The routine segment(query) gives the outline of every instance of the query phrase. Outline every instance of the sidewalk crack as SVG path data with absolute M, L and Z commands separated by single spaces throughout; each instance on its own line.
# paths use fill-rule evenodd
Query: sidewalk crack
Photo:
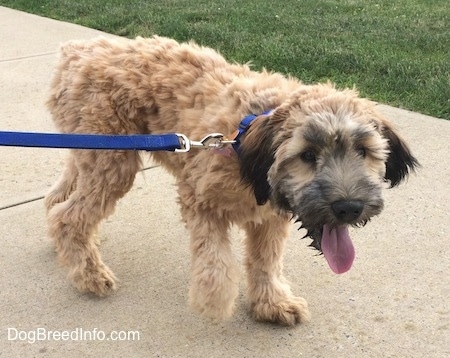
M 40 200 L 44 199 L 45 196 L 43 195 L 41 196 L 40 196 L 24 200 L 10 204 L 5 204 L 7 205 L 0 206 L 0 211 L 12 208 L 18 206 L 26 204 Z M 150 166 L 142 168 L 139 172 L 144 172 L 152 169 L 157 168 L 161 165 L 150 165 Z
M 53 56 L 57 54 L 57 52 L 51 52 L 47 53 L 44 53 L 31 55 L 4 59 L 0 59 L 0 63 L 9 62 L 18 61 L 26 59 L 36 58 L 39 57 L 43 57 L 52 55 Z

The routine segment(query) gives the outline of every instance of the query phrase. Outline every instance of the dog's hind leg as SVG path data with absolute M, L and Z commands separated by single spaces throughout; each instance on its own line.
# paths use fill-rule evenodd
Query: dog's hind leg
M 292 325 L 310 320 L 306 301 L 302 298 L 293 296 L 288 283 L 282 274 L 283 265 L 282 261 L 285 242 L 288 236 L 289 224 L 289 218 L 275 217 L 260 224 L 249 223 L 244 226 L 247 234 L 246 243 L 246 257 L 245 264 L 247 271 L 248 291 L 254 318 L 261 321 L 267 321 L 279 323 L 286 325 Z
M 60 203 L 68 199 L 69 195 L 74 191 L 76 185 L 76 181 L 78 176 L 78 170 L 75 164 L 72 154 L 70 154 L 66 161 L 64 170 L 57 182 L 55 183 L 46 196 L 44 202 L 48 212 L 55 204 Z
M 105 151 L 95 151 L 85 150 L 74 153 L 77 167 L 79 171 L 75 189 L 65 201 L 55 204 L 48 213 L 49 234 L 53 238 L 60 262 L 69 268 L 69 278 L 81 292 L 92 292 L 100 296 L 106 295 L 115 288 L 114 276 L 110 269 L 102 262 L 93 234 L 100 221 L 113 213 L 117 200 L 126 194 L 132 186 L 136 174 L 140 167 L 139 154 L 135 152 Z

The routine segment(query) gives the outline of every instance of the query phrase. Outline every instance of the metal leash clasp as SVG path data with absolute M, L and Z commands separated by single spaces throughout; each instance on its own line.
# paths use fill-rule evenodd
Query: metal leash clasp
M 181 148 L 179 149 L 175 149 L 175 152 L 179 153 L 183 153 L 188 152 L 193 148 L 206 149 L 219 149 L 228 144 L 233 144 L 236 142 L 233 140 L 224 139 L 224 135 L 220 133 L 213 133 L 209 134 L 199 141 L 193 141 L 189 139 L 186 135 L 177 133 L 178 138 L 179 136 Z

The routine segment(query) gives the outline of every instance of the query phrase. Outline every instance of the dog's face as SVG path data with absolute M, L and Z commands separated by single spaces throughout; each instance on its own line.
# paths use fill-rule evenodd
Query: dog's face
M 332 270 L 338 273 L 347 271 L 353 262 L 354 250 L 348 231 L 349 226 L 361 226 L 383 210 L 382 186 L 388 180 L 394 187 L 418 164 L 403 141 L 388 122 L 377 113 L 372 103 L 358 97 L 355 91 L 338 91 L 328 85 L 308 86 L 294 94 L 290 100 L 276 109 L 271 115 L 259 118 L 252 125 L 241 147 L 241 174 L 252 185 L 258 204 L 263 204 L 267 201 L 280 210 L 291 212 L 308 232 L 313 241 L 311 245 L 323 252 Z

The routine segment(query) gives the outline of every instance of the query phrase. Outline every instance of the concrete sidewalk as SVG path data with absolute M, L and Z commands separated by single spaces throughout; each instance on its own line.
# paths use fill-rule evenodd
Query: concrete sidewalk
M 245 295 L 241 293 L 236 315 L 226 323 L 214 324 L 192 313 L 187 306 L 189 259 L 187 234 L 180 223 L 172 178 L 159 168 L 145 170 L 128 196 L 122 200 L 115 214 L 102 225 L 100 232 L 103 258 L 120 279 L 118 292 L 103 299 L 77 293 L 65 279 L 66 271 L 57 265 L 51 242 L 47 237 L 42 196 L 60 173 L 65 151 L 0 147 L 0 227 L 2 232 L 0 255 L 0 357 L 312 357 L 450 357 L 450 251 L 448 226 L 450 209 L 450 161 L 449 156 L 450 122 L 386 106 L 380 104 L 380 109 L 399 126 L 422 165 L 421 171 L 400 188 L 386 191 L 386 210 L 363 229 L 354 231 L 357 255 L 353 269 L 342 277 L 332 274 L 323 258 L 315 255 L 293 227 L 285 262 L 285 273 L 292 283 L 293 291 L 309 301 L 312 318 L 310 324 L 289 328 L 254 322 L 249 315 Z M 97 31 L 0 7 L 0 130 L 53 131 L 53 126 L 44 104 L 58 45 L 64 40 L 97 37 Z M 70 334 L 69 340 L 38 340 L 43 330 Z M 236 246 L 240 245 L 241 233 L 236 231 Z M 108 334 L 121 331 L 118 341 Z M 241 292 L 246 288 L 243 279 Z

